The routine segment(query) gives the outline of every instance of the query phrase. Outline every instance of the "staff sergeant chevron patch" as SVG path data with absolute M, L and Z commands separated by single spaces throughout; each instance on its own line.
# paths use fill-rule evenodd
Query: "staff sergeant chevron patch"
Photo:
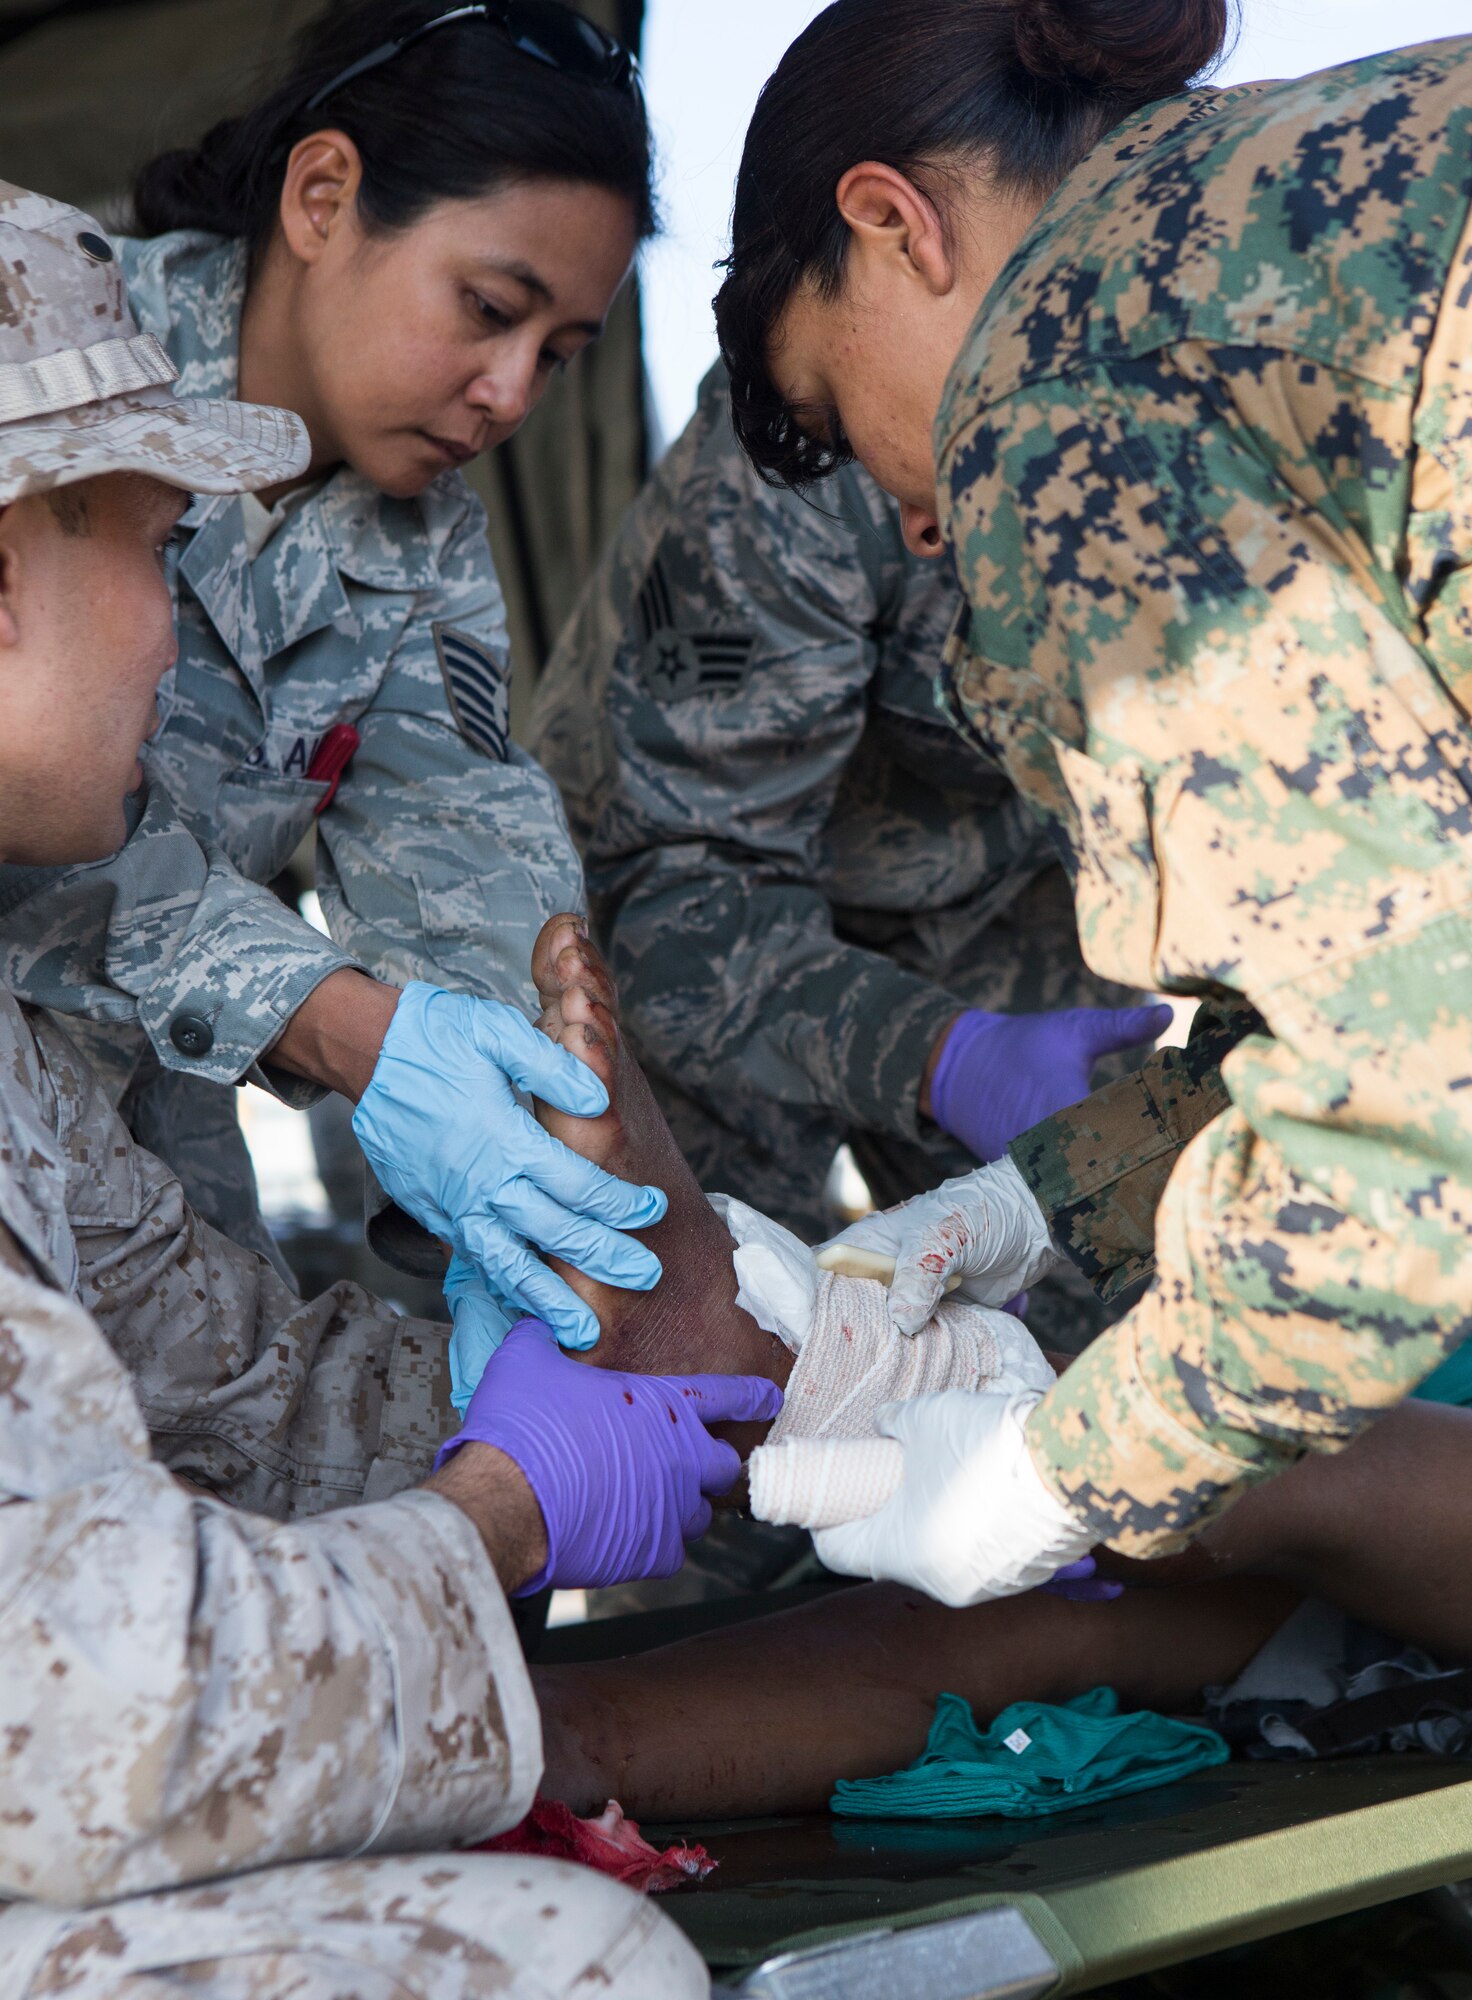
M 497 762 L 507 762 L 510 724 L 509 662 L 485 643 L 464 630 L 437 623 L 432 629 L 449 705 L 461 734 L 472 746 Z
M 642 671 L 646 686 L 655 699 L 668 704 L 702 695 L 735 693 L 744 682 L 756 649 L 756 634 L 738 629 L 684 629 L 675 625 L 669 581 L 663 555 L 655 560 L 638 598 L 638 612 L 645 638 Z

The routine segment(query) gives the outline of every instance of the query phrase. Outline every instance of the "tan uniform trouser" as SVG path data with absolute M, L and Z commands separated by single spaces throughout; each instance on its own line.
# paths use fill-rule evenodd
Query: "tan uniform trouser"
M 652 1902 L 581 1867 L 540 1859 L 467 1854 L 299 1864 L 81 1910 L 17 1903 L 0 1912 L 0 2000 L 294 2000 L 591 2000 L 705 2000 L 709 1979 L 694 1948 Z

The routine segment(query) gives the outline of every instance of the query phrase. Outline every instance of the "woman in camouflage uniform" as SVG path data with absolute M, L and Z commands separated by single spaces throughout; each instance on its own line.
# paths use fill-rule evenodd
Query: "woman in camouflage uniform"
M 249 111 L 145 169 L 136 188 L 136 232 L 118 248 L 140 325 L 168 351 L 184 394 L 263 399 L 297 411 L 312 437 L 306 479 L 257 499 L 199 500 L 183 521 L 177 558 L 180 646 L 128 844 L 100 869 L 6 873 L 3 964 L 13 991 L 71 1017 L 143 1142 L 175 1167 L 200 1213 L 272 1257 L 229 1087 L 247 1078 L 304 1107 L 332 1088 L 357 1101 L 369 1085 L 404 983 L 480 997 L 476 1034 L 523 1048 L 531 947 L 546 917 L 581 905 L 582 880 L 554 786 L 508 736 L 507 626 L 481 508 L 457 468 L 513 435 L 559 369 L 596 335 L 652 219 L 648 123 L 633 60 L 608 36 L 549 0 L 449 7 L 422 0 L 355 0 L 308 27 L 282 81 Z M 447 1046 L 415 1054 L 444 1100 L 418 1137 L 380 1129 L 380 1177 L 441 1238 L 457 1212 L 428 1148 L 464 1106 L 465 1198 L 487 1214 L 476 1253 L 489 1273 L 575 1343 L 597 1338 L 591 1317 L 527 1250 L 528 1241 L 605 1265 L 613 1281 L 654 1282 L 656 1260 L 611 1230 L 649 1219 L 653 1206 L 547 1148 L 511 1106 L 506 1055 Z M 268 887 L 315 822 L 325 938 L 283 906 Z M 502 1100 L 500 1167 L 469 1124 Z
M 948 699 L 960 729 L 1001 761 L 1055 834 L 1073 872 L 1084 952 L 1098 974 L 1237 1006 L 1246 1031 L 1223 1065 L 1229 1101 L 1183 1151 L 1155 1218 L 1156 1277 L 1142 1301 L 1036 1407 L 938 1398 L 893 1420 L 908 1446 L 903 1490 L 873 1521 L 819 1540 L 836 1565 L 913 1581 L 954 1603 L 1013 1592 L 1098 1539 L 1134 1555 L 1160 1553 L 1309 1450 L 1337 1451 L 1408 1394 L 1472 1330 L 1472 1158 L 1466 968 L 1472 957 L 1472 731 L 1468 724 L 1472 253 L 1472 41 L 1394 52 L 1300 81 L 1219 93 L 1184 88 L 1221 46 L 1226 0 L 922 0 L 898 17 L 882 0 L 838 0 L 800 40 L 762 96 L 742 167 L 729 278 L 718 307 L 740 436 L 767 475 L 802 485 L 854 454 L 903 502 L 910 547 L 954 556 L 967 602 L 948 647 Z M 958 1262 L 1007 1282 L 997 1169 L 988 1169 L 932 1273 Z

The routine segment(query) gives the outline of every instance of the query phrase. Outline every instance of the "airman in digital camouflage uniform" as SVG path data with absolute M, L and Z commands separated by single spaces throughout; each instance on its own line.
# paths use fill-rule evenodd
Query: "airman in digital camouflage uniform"
M 14 992 L 82 1022 L 87 1051 L 121 1097 L 136 1135 L 175 1165 L 196 1208 L 249 1246 L 274 1254 L 254 1212 L 254 1185 L 229 1086 L 247 1076 L 303 1107 L 323 1091 L 259 1060 L 299 1004 L 334 970 L 361 962 L 397 984 L 417 979 L 530 1007 L 530 948 L 545 917 L 581 902 L 581 876 L 554 786 L 506 735 L 509 666 L 503 601 L 487 554 L 484 511 L 458 475 L 445 475 L 415 501 L 392 501 L 345 467 L 289 515 L 253 562 L 245 561 L 240 497 L 200 497 L 180 525 L 180 659 L 160 702 L 166 722 L 146 753 L 149 793 L 126 847 L 103 869 L 1 873 L 0 970 Z M 185 395 L 233 396 L 246 265 L 244 244 L 179 233 L 119 246 L 138 322 L 167 348 Z M 313 930 L 269 888 L 313 825 L 318 829 L 318 888 L 334 937 Z M 356 728 L 362 743 L 329 803 L 329 782 L 309 774 L 330 730 Z
M 759 481 L 733 438 L 724 372 L 706 377 L 695 416 L 634 505 L 540 683 L 529 744 L 562 789 L 618 977 L 623 1011 L 674 1131 L 706 1188 L 735 1194 L 816 1240 L 833 1227 L 823 1188 L 834 1151 L 847 1140 L 884 1204 L 973 1166 L 975 1157 L 920 1111 L 920 1084 L 939 1037 L 965 1008 L 1011 1013 L 1126 1004 L 1136 996 L 1092 975 L 1082 962 L 1066 879 L 1009 780 L 980 762 L 937 711 L 935 677 L 959 596 L 948 574 L 905 553 L 895 505 L 857 468 L 836 477 L 815 505 Z M 1034 1310 L 1070 1346 L 1103 1323 L 1086 1291 L 1044 1284 Z
M 172 1989 L 209 1997 L 448 1995 L 704 1994 L 709 1982 L 692 1949 L 648 1904 L 585 1871 L 517 1857 L 415 1852 L 481 1840 L 516 1823 L 533 1796 L 541 1765 L 538 1715 L 498 1575 L 527 1579 L 525 1549 L 505 1569 L 499 1517 L 436 1485 L 411 1492 L 448 1425 L 444 1331 L 397 1316 L 349 1285 L 304 1306 L 266 1264 L 190 1215 L 175 1176 L 135 1146 L 98 1080 L 54 1021 L 0 991 L 0 1732 L 0 1996 L 23 2000 L 63 1991 L 108 2000 Z M 225 493 L 280 483 L 303 469 L 306 439 L 292 417 L 246 404 L 174 401 L 168 356 L 132 323 L 107 238 L 78 210 L 0 185 L 0 707 L 5 718 L 0 850 L 33 867 L 107 850 L 173 638 L 158 562 L 183 487 Z

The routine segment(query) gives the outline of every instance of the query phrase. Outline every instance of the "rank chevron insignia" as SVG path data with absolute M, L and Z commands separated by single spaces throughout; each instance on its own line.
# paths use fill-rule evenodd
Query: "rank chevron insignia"
M 750 667 L 757 643 L 754 634 L 736 629 L 677 627 L 669 582 L 662 559 L 655 560 L 638 598 L 638 612 L 646 642 L 643 659 L 643 676 L 650 693 L 661 702 L 674 702 L 700 695 L 732 693 L 740 688 Z
M 509 666 L 505 658 L 467 631 L 438 623 L 433 626 L 435 644 L 450 708 L 462 736 L 475 748 L 499 763 L 507 762 L 510 724 Z

